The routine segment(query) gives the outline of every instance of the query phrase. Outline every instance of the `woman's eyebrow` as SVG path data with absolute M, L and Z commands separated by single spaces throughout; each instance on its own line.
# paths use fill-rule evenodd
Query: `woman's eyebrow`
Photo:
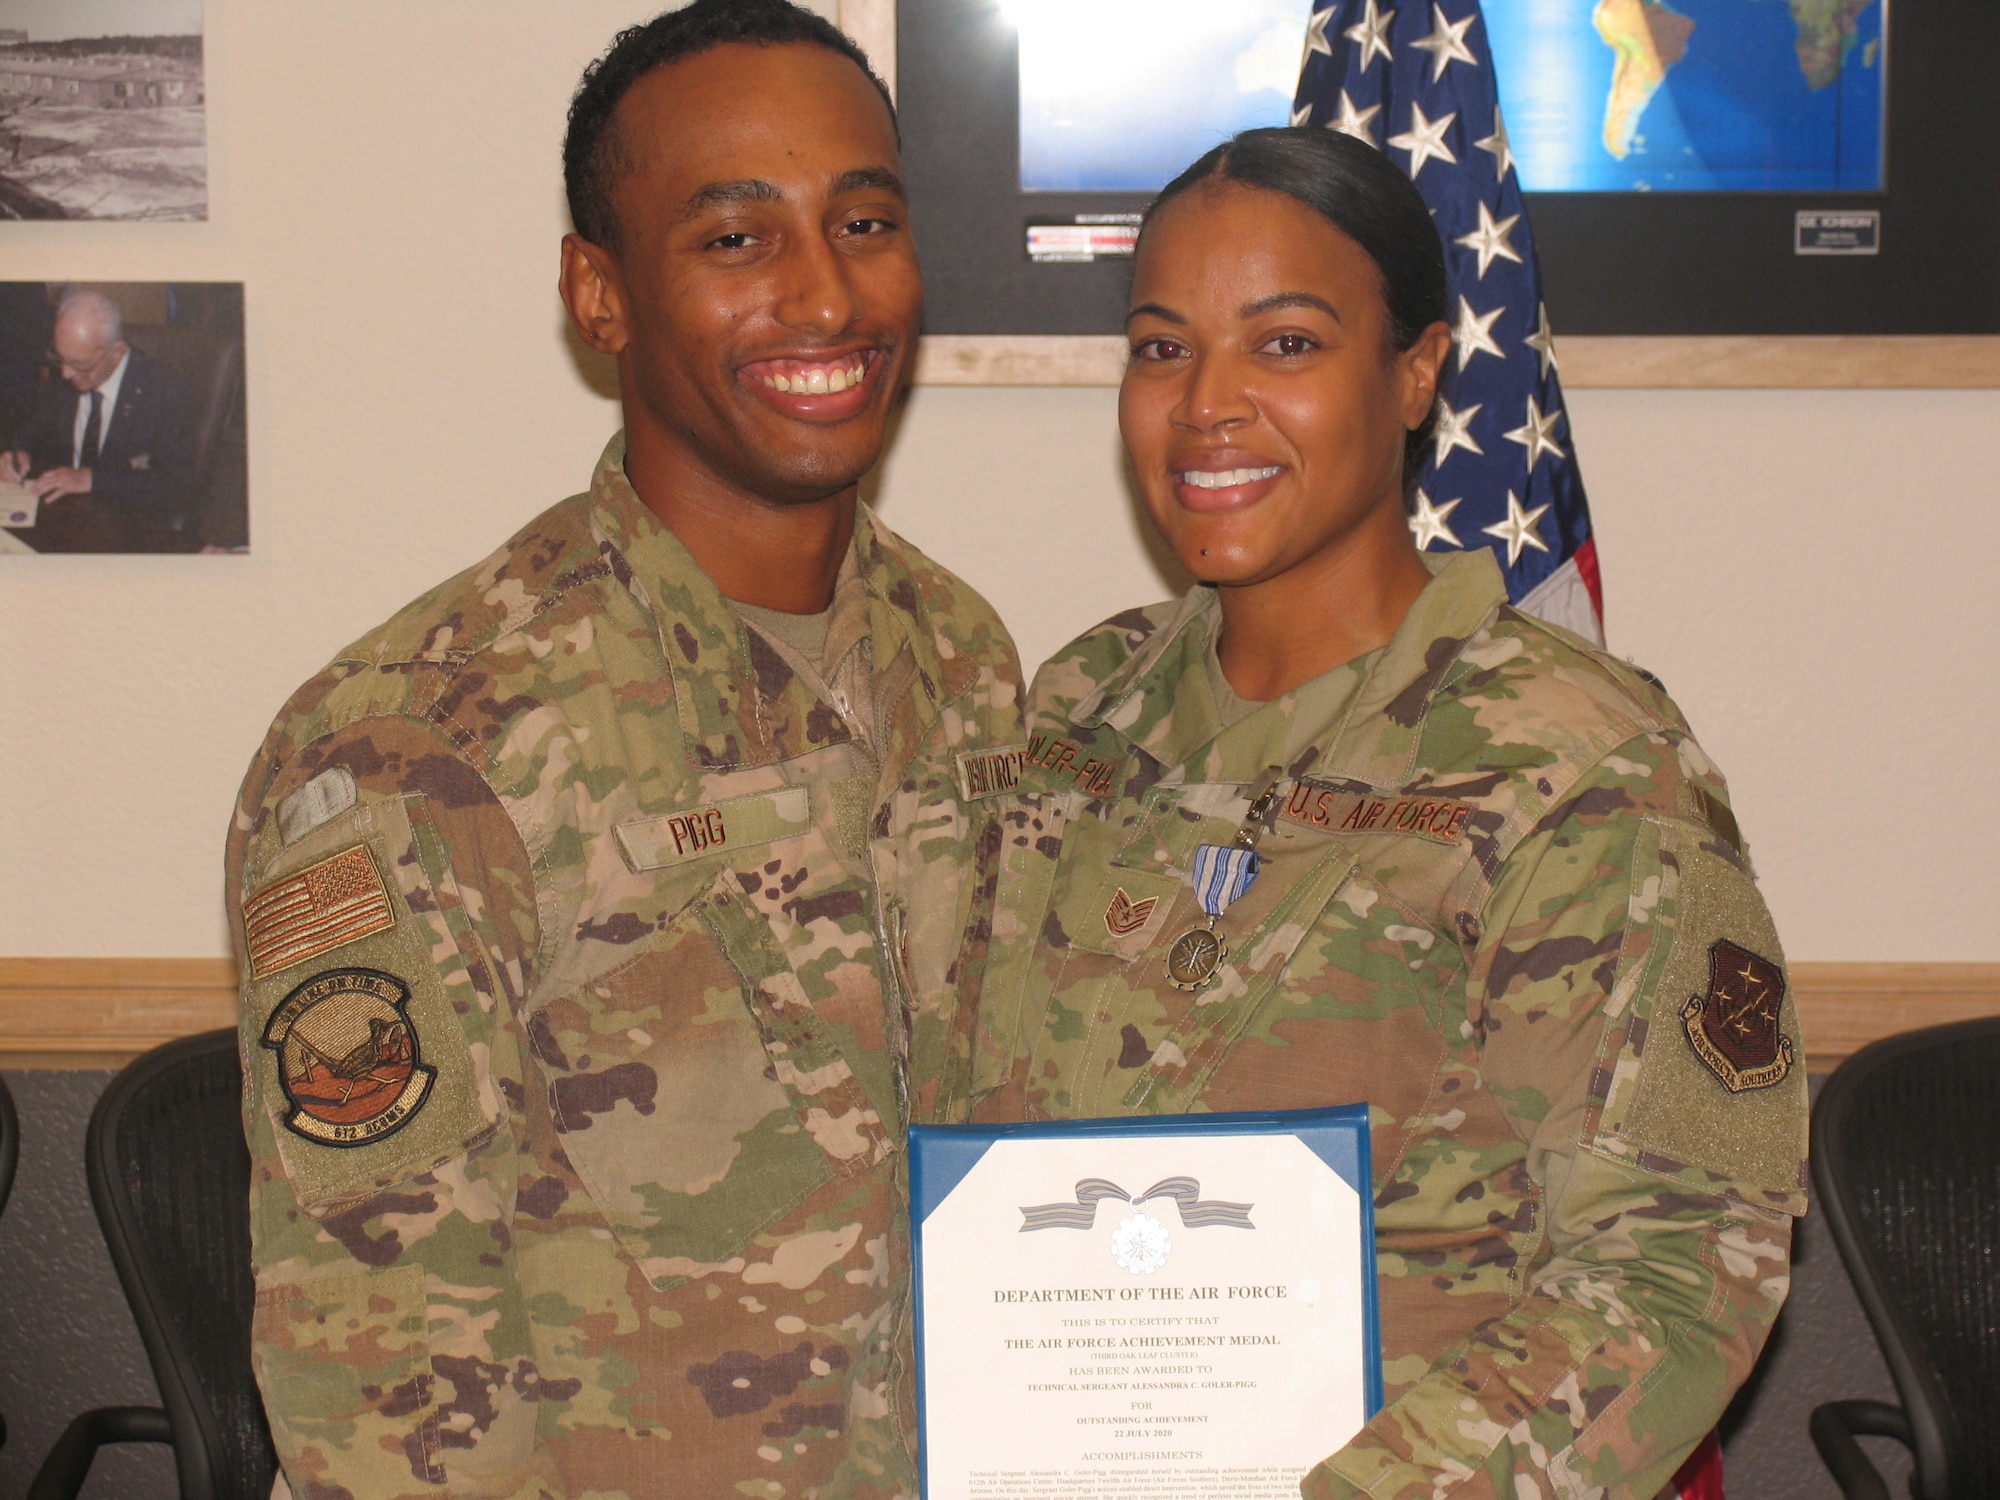
M 1243 305 L 1239 311 L 1239 317 L 1246 320 L 1271 311 L 1294 307 L 1308 307 L 1322 311 L 1337 321 L 1342 321 L 1338 310 L 1324 298 L 1308 292 L 1295 291 L 1277 293 Z
M 1152 316 L 1175 325 L 1186 326 L 1188 319 L 1183 315 L 1157 303 L 1147 303 L 1132 307 L 1128 312 L 1125 320 L 1127 324 L 1140 316 Z

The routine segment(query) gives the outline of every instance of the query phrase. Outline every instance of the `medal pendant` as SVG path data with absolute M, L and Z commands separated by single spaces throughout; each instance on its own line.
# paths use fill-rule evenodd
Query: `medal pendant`
M 1214 978 L 1229 950 L 1211 926 L 1191 929 L 1180 936 L 1171 946 L 1166 963 L 1167 978 L 1174 987 L 1187 991 L 1197 991 L 1207 986 Z

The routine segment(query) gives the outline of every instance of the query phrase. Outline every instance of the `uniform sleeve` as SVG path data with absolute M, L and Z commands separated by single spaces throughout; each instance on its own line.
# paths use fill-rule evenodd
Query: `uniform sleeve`
M 1306 1480 L 1306 1496 L 1523 1496 L 1597 1489 L 1644 1500 L 1657 1493 L 1714 1422 L 1755 1361 L 1787 1291 L 1791 1217 L 1802 1212 L 1807 1097 L 1797 1023 L 1775 934 L 1712 769 L 1692 742 L 1653 735 L 1621 747 L 1581 780 L 1507 860 L 1484 911 L 1468 993 L 1468 1023 L 1483 1037 L 1484 1075 L 1523 1140 L 1542 1209 L 1541 1244 L 1513 1311 L 1451 1351 Z
M 293 737 L 282 719 L 247 778 L 229 841 L 228 894 L 243 976 L 240 1016 L 256 1291 L 252 1356 L 281 1462 L 294 1494 L 400 1498 L 455 1493 L 555 1495 L 536 1435 L 534 1360 L 514 1272 L 515 1144 L 511 1119 L 523 1096 L 511 1006 L 527 985 L 538 936 L 533 869 L 521 835 L 487 784 L 450 742 L 419 719 L 379 715 L 311 740 Z

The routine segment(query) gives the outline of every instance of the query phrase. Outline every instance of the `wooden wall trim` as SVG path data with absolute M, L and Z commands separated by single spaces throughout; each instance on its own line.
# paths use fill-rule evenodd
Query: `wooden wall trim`
M 0 958 L 0 1068 L 113 1068 L 170 1039 L 235 1023 L 236 969 L 232 960 L 171 958 Z M 1807 1059 L 1814 1071 L 1826 1071 L 1870 1041 L 1902 1031 L 2000 1013 L 2000 963 L 1800 963 L 1790 969 L 1801 1009 Z
M 1567 388 L 1694 389 L 1786 388 L 1809 389 L 1873 388 L 1882 389 L 2000 388 L 2000 337 L 1971 336 L 1687 337 L 1574 337 L 1558 339 L 1561 378 Z M 1117 336 L 933 335 L 921 339 L 914 378 L 919 385 L 1116 386 L 1126 363 L 1126 342 Z
M 0 958 L 0 1068 L 114 1068 L 169 1040 L 235 1023 L 237 965 L 228 958 Z

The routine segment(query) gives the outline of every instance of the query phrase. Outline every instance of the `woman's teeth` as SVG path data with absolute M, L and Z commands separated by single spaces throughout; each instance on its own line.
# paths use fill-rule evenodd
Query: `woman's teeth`
M 838 393 L 861 383 L 866 371 L 866 359 L 858 356 L 852 360 L 840 364 L 804 366 L 789 375 L 778 373 L 765 376 L 764 383 L 771 388 L 782 392 L 813 395 Z
M 1281 470 L 1279 466 L 1258 468 L 1242 468 L 1224 471 L 1185 471 L 1176 476 L 1180 481 L 1197 488 L 1216 489 L 1246 484 L 1276 476 Z

